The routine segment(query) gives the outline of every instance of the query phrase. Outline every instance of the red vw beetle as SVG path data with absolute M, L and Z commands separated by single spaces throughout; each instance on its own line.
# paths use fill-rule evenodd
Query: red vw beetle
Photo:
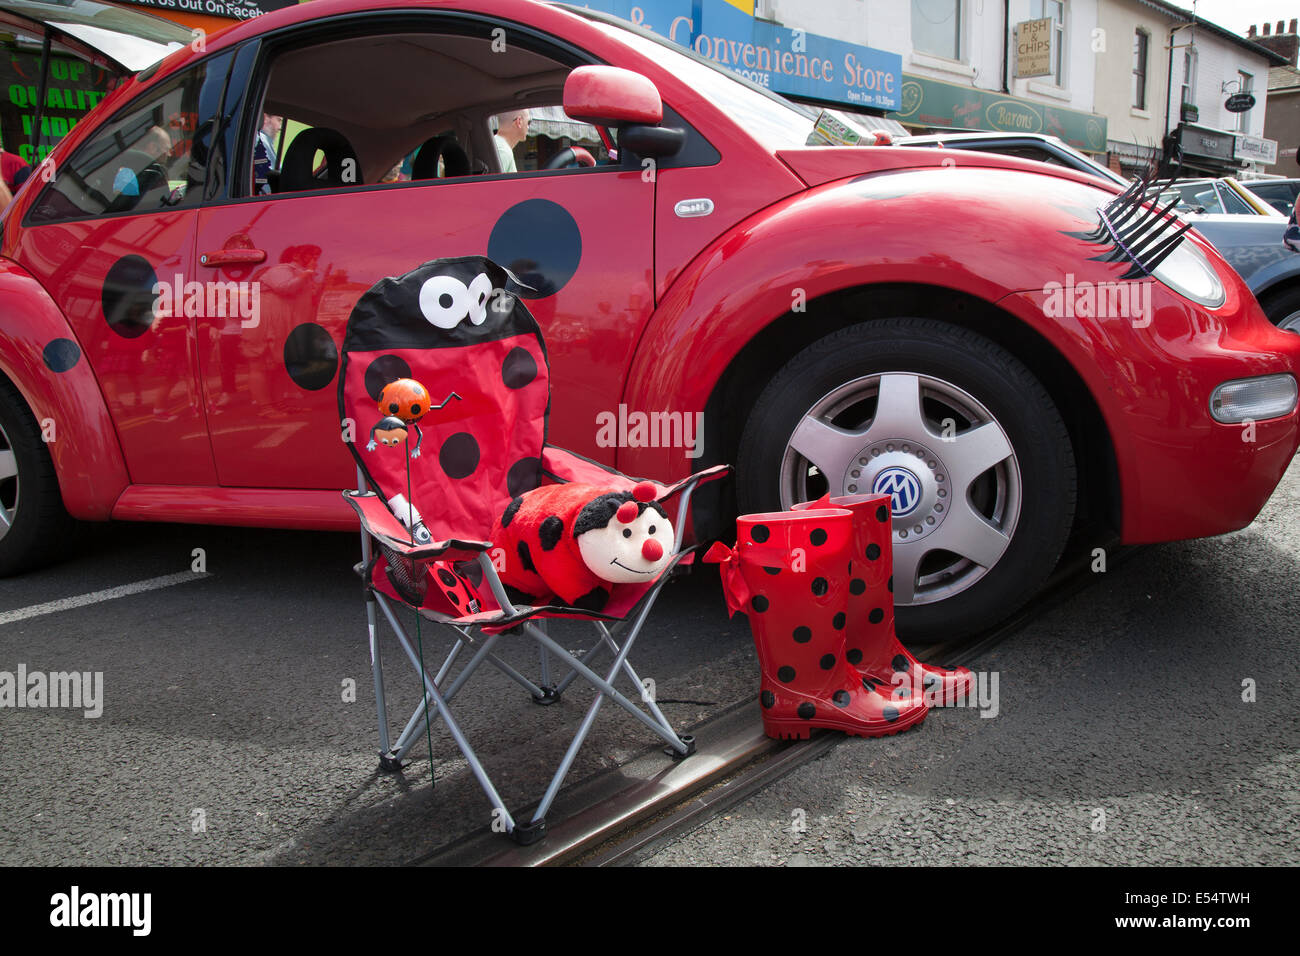
M 61 142 L 7 210 L 0 249 L 0 571 L 15 573 L 57 553 L 67 517 L 337 529 L 356 526 L 338 491 L 354 482 L 353 463 L 339 436 L 335 390 L 342 334 L 353 304 L 377 281 L 438 257 L 487 254 L 533 288 L 528 305 L 545 330 L 553 370 L 552 441 L 624 470 L 668 480 L 719 460 L 737 464 L 735 492 L 697 502 L 696 532 L 721 535 L 736 512 L 775 510 L 826 492 L 886 491 L 894 495 L 895 595 L 904 632 L 927 637 L 984 628 L 1027 601 L 1050 573 L 1077 521 L 1111 525 L 1127 543 L 1221 534 L 1252 522 L 1297 451 L 1296 337 L 1275 330 L 1238 277 L 1201 238 L 1082 173 L 977 152 L 808 146 L 816 116 L 636 27 L 593 13 L 523 0 L 412 0 L 397 9 L 373 0 L 320 0 L 258 17 L 175 53 L 123 83 Z M 436 398 L 456 388 L 451 381 L 425 383 Z M 520 145 L 510 132 L 531 123 L 532 136 Z

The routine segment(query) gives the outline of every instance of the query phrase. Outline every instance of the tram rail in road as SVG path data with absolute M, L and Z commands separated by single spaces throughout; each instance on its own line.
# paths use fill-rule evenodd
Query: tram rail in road
M 698 740 L 698 751 L 687 760 L 666 764 L 660 748 L 652 748 L 618 768 L 597 775 L 567 789 L 555 805 L 545 839 L 529 847 L 513 846 L 501 834 L 479 830 L 463 835 L 449 845 L 408 863 L 433 866 L 529 866 L 562 865 L 607 866 L 632 864 L 664 842 L 679 837 L 800 766 L 820 757 L 846 738 L 842 733 L 820 732 L 807 741 L 777 741 L 765 736 L 749 698 L 688 731 Z M 1092 585 L 1099 577 L 1091 571 L 1093 547 L 1080 547 L 1073 552 L 1078 555 L 1058 569 L 1039 596 L 1005 622 L 979 635 L 922 648 L 921 659 L 968 666 L 1050 609 Z M 1146 548 L 1120 548 L 1110 541 L 1103 543 L 1112 570 Z

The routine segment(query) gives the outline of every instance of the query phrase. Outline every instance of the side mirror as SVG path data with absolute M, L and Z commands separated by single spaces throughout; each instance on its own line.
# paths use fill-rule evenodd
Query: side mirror
M 563 106 L 566 114 L 573 119 L 598 125 L 613 127 L 640 125 L 656 127 L 661 123 L 663 115 L 662 100 L 653 82 L 644 76 L 625 69 L 607 66 L 582 66 L 573 70 L 566 79 L 563 94 Z

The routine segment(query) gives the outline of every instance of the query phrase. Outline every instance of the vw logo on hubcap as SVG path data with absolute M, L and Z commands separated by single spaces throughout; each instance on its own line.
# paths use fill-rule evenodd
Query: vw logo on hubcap
M 890 495 L 892 513 L 896 516 L 906 516 L 915 510 L 920 502 L 921 494 L 920 482 L 912 472 L 902 467 L 892 467 L 881 471 L 877 476 L 872 487 L 873 493 Z

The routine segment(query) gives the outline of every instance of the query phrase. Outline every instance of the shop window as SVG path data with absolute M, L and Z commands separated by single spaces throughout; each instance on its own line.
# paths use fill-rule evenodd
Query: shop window
M 569 66 L 547 55 L 514 44 L 494 52 L 490 30 L 485 25 L 481 36 L 427 32 L 366 35 L 284 50 L 272 62 L 243 188 L 249 195 L 491 175 L 529 175 L 555 168 L 589 165 L 576 146 L 586 150 L 595 164 L 612 162 L 604 140 L 594 127 L 566 121 L 560 104 Z M 559 156 L 572 145 L 575 154 Z
M 42 223 L 120 213 L 137 213 L 197 205 L 200 200 L 206 165 L 206 150 L 195 146 L 200 120 L 200 99 L 210 100 L 215 87 L 219 90 L 220 79 L 210 85 L 204 97 L 205 66 L 198 66 L 150 94 L 144 102 L 129 107 L 124 113 L 102 125 L 95 135 L 57 168 L 55 176 L 32 207 L 31 222 Z
M 43 160 L 51 148 L 118 84 L 121 76 L 104 61 L 91 62 L 71 52 L 56 42 L 52 44 L 45 104 L 38 110 L 39 86 L 42 62 L 42 39 L 14 31 L 0 36 L 0 146 L 33 167 Z
M 912 47 L 916 51 L 955 60 L 961 60 L 961 0 L 911 0 Z
M 1147 68 L 1150 36 L 1144 30 L 1135 30 L 1133 52 L 1132 106 L 1137 109 L 1142 110 L 1146 109 Z
M 1238 70 L 1237 81 L 1237 90 L 1242 93 L 1251 93 L 1253 89 L 1253 75 Z M 1251 110 L 1247 110 L 1236 115 L 1237 122 L 1236 130 L 1248 134 L 1250 129 L 1250 118 Z
M 1058 87 L 1065 87 L 1064 65 L 1065 61 L 1064 51 L 1066 43 L 1065 26 L 1066 6 L 1064 0 L 1032 0 L 1030 7 L 1030 19 L 1048 19 L 1052 21 L 1051 28 L 1050 79 Z

